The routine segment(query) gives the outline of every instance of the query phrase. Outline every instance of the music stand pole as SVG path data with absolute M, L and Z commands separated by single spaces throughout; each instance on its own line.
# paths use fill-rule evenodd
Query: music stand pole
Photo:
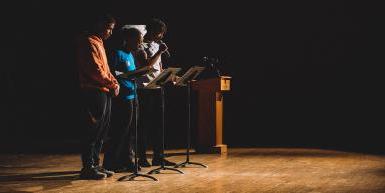
M 154 177 L 149 175 L 139 173 L 138 170 L 139 170 L 137 154 L 138 134 L 137 130 L 138 112 L 138 98 L 137 93 L 135 93 L 134 104 L 133 103 L 134 110 L 135 128 L 135 151 L 134 156 L 135 162 L 135 168 L 133 173 L 129 175 L 124 176 L 118 179 L 118 181 L 122 181 L 128 178 L 128 181 L 132 181 L 133 180 L 137 177 L 141 176 L 142 177 L 149 178 L 155 181 L 157 181 L 159 180 Z M 132 79 L 134 83 L 135 88 L 136 91 L 137 89 L 136 79 Z
M 198 165 L 207 168 L 207 166 L 203 164 L 195 162 L 190 162 L 190 157 L 191 139 L 191 80 L 187 82 L 187 98 L 188 116 L 188 123 L 187 140 L 186 157 L 186 161 L 182 163 L 178 164 L 174 166 L 175 168 L 182 167 L 186 167 L 186 165 Z
M 164 112 L 165 112 L 164 91 L 164 83 L 163 83 L 161 84 L 160 85 L 161 98 L 162 116 L 162 141 L 161 158 L 161 166 L 148 172 L 148 174 L 152 174 L 154 173 L 159 174 L 160 172 L 160 170 L 172 170 L 178 172 L 182 174 L 184 174 L 183 172 L 177 169 L 173 168 L 166 167 L 164 161 L 164 156 L 165 158 L 164 151 L 165 147 L 164 138 L 165 118 Z

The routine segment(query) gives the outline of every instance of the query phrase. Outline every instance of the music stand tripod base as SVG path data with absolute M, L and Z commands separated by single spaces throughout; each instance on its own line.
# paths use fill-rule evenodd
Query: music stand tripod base
M 201 166 L 205 168 L 207 168 L 209 167 L 205 165 L 200 163 L 195 162 L 191 162 L 188 160 L 184 162 L 176 165 L 174 166 L 175 168 L 182 167 L 186 167 L 188 165 L 197 165 Z
M 163 170 L 170 170 L 178 172 L 181 174 L 185 174 L 183 172 L 177 169 L 173 168 L 171 168 L 163 166 L 163 168 L 161 165 L 161 167 L 154 169 L 147 173 L 150 174 L 160 174 L 160 171 Z
M 128 181 L 132 181 L 137 177 L 141 177 L 150 178 L 155 181 L 157 181 L 159 180 L 154 177 L 149 175 L 136 173 L 134 173 L 126 176 L 124 176 L 118 179 L 118 181 L 123 181 L 128 178 L 127 182 Z

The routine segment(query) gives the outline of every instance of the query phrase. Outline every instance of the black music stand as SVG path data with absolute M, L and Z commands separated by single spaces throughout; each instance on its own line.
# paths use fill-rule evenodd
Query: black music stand
M 191 138 L 191 81 L 192 81 L 206 68 L 197 66 L 193 66 L 180 78 L 176 84 L 176 86 L 186 86 L 187 88 L 187 97 L 188 117 L 188 123 L 187 140 L 186 157 L 186 161 L 182 163 L 178 164 L 174 166 L 175 168 L 182 167 L 186 167 L 186 165 L 198 165 L 207 168 L 207 166 L 203 164 L 195 162 L 190 162 L 190 158 Z
M 124 73 L 117 71 L 115 71 L 115 74 L 119 77 L 127 79 L 135 79 L 139 78 L 139 77 L 153 72 L 157 70 L 155 69 L 150 66 L 145 66 L 140 68 L 139 68 L 133 71 L 131 71 Z
M 137 154 L 137 141 L 138 135 L 137 135 L 138 107 L 138 99 L 137 94 L 136 92 L 133 105 L 134 109 L 135 130 L 135 151 L 134 155 L 135 163 L 134 161 L 135 166 L 134 171 L 132 174 L 123 176 L 118 179 L 118 181 L 122 181 L 126 179 L 128 179 L 128 181 L 131 181 L 140 176 L 142 177 L 149 178 L 155 181 L 159 181 L 155 177 L 148 175 L 139 173 L 138 170 L 139 170 Z M 154 71 L 154 69 L 149 67 L 138 68 L 137 70 L 118 75 L 120 77 L 132 80 L 134 83 L 135 87 L 137 87 L 136 80 L 138 78 L 143 75 L 150 73 Z
M 178 68 L 168 68 L 164 70 L 163 70 L 161 74 L 154 79 L 147 85 L 143 88 L 152 89 L 156 89 L 160 88 L 161 95 L 162 119 L 162 141 L 161 158 L 159 159 L 163 160 L 161 162 L 161 166 L 148 172 L 148 174 L 155 174 L 153 173 L 159 174 L 161 169 L 162 170 L 171 170 L 184 174 L 183 172 L 177 169 L 173 168 L 165 167 L 164 158 L 164 151 L 165 147 L 164 142 L 164 138 L 165 116 L 164 114 L 165 110 L 164 93 L 164 89 L 163 87 L 172 80 L 172 76 L 174 76 L 182 69 Z

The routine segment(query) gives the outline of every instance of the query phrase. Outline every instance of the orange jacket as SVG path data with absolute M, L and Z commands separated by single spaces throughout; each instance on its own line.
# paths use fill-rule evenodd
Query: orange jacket
M 118 83 L 114 76 L 111 73 L 108 65 L 107 58 L 102 39 L 94 35 L 89 36 L 85 36 L 81 37 L 78 41 L 78 52 L 77 59 L 79 71 L 80 88 L 97 88 L 105 92 L 111 92 L 118 87 Z

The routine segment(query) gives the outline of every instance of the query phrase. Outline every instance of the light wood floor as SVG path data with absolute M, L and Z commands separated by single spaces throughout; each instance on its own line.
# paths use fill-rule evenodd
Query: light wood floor
M 78 155 L 0 155 L 0 192 L 52 192 L 59 193 L 64 192 L 89 193 L 150 192 L 163 193 L 167 192 L 180 193 L 213 193 L 248 192 L 263 193 L 268 192 L 281 193 L 292 192 L 296 193 L 307 192 L 354 193 L 385 193 L 385 156 L 360 154 L 326 150 L 308 149 L 249 148 L 229 149 L 229 155 L 223 156 L 208 154 L 195 154 L 191 156 L 191 161 L 205 163 L 210 168 L 184 168 L 180 169 L 186 174 L 178 174 L 172 171 L 167 171 L 153 175 L 160 180 L 156 182 L 137 177 L 137 181 L 130 181 L 118 182 L 118 178 L 127 174 L 118 174 L 105 180 L 80 180 L 78 172 L 80 167 L 80 159 Z M 183 162 L 186 156 L 180 154 L 183 150 L 168 151 L 170 161 Z

